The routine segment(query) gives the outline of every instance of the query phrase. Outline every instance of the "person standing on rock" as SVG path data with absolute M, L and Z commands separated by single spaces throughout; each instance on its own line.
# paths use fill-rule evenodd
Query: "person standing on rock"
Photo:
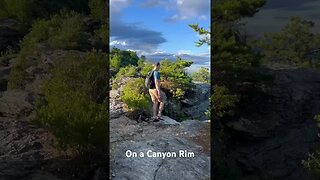
M 164 109 L 165 102 L 166 100 L 166 96 L 164 92 L 160 89 L 160 75 L 159 71 L 160 67 L 160 63 L 158 61 L 154 66 L 151 77 L 150 76 L 151 85 L 150 83 L 149 93 L 151 97 L 153 104 L 153 120 L 156 121 L 162 120 L 161 115 L 162 117 L 162 112 Z

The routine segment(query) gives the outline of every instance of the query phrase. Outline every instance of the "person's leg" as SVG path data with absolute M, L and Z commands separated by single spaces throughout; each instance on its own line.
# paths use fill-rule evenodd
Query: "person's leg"
M 158 117 L 161 117 L 162 116 L 162 112 L 164 108 L 164 102 L 160 102 L 158 114 Z
M 160 104 L 159 106 L 158 117 L 161 117 L 162 115 L 162 111 L 164 110 L 164 106 L 166 101 L 166 96 L 164 92 L 162 91 L 160 91 L 161 95 Z
M 149 89 L 149 94 L 150 94 L 153 105 L 152 104 L 153 108 L 152 107 L 153 111 L 153 118 L 156 118 L 157 117 L 158 109 L 158 102 L 156 94 L 156 91 L 153 89 Z
M 157 117 L 158 107 L 158 102 L 156 101 L 154 102 L 153 103 L 153 117 Z

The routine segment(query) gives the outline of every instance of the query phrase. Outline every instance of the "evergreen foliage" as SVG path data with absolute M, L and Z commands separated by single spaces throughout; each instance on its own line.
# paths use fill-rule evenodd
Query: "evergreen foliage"
M 110 58 L 110 67 L 113 68 L 114 71 L 117 72 L 119 71 L 121 67 L 126 67 L 124 66 L 132 65 L 137 66 L 139 58 L 135 52 L 131 51 L 123 51 L 117 48 L 112 48 L 111 52 L 110 53 L 109 60 Z
M 299 17 L 292 17 L 289 23 L 279 32 L 275 33 L 271 33 L 265 34 L 264 38 L 259 41 L 258 45 L 262 50 L 265 57 L 265 62 L 277 62 L 289 64 L 297 66 L 308 67 L 320 67 L 320 61 L 319 57 L 315 59 L 312 58 L 311 55 L 313 51 L 320 50 L 320 33 L 314 33 L 310 30 L 314 27 L 314 22 L 303 20 Z
M 36 108 L 37 116 L 36 120 L 42 124 L 50 130 L 56 138 L 58 147 L 63 150 L 72 149 L 80 153 L 84 153 L 95 149 L 99 151 L 105 151 L 107 146 L 108 112 L 106 105 L 104 101 L 107 93 L 105 88 L 107 83 L 106 80 L 106 54 L 99 52 L 93 51 L 88 53 L 82 58 L 77 55 L 71 54 L 61 61 L 57 66 L 52 69 L 52 79 L 45 83 L 44 90 L 45 97 L 43 101 L 38 101 Z
M 132 79 L 126 83 L 125 87 L 124 85 L 123 93 L 121 96 L 121 100 L 126 103 L 128 107 L 132 110 L 143 110 L 150 111 L 151 103 L 150 98 L 146 93 L 145 95 L 143 90 L 144 86 L 144 79 L 140 78 L 135 78 L 137 79 Z
M 193 72 L 191 75 L 192 79 L 195 81 L 203 82 L 208 83 L 210 83 L 210 73 L 208 68 L 201 67 L 197 72 Z
M 8 18 L 13 18 L 17 19 L 23 23 L 27 25 L 31 25 L 35 20 L 43 18 L 48 18 L 52 15 L 59 13 L 63 9 L 72 10 L 81 13 L 88 14 L 89 12 L 88 0 L 57 0 L 53 1 L 35 0 L 0 0 L 0 18 L 3 17 Z

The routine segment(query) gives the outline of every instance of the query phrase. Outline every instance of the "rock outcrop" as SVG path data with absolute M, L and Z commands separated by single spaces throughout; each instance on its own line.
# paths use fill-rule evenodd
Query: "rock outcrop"
M 25 118 L 20 119 L 5 117 L 0 117 L 0 163 L 0 179 L 7 180 L 26 179 L 30 179 L 36 171 L 40 171 L 47 160 L 53 157 L 52 138 L 45 130 L 32 124 Z
M 6 87 L 1 87 L 0 92 L 0 162 L 0 179 L 6 180 L 33 179 L 39 177 L 38 173 L 45 173 L 41 171 L 46 163 L 46 162 L 55 157 L 54 153 L 57 151 L 52 147 L 53 140 L 53 136 L 41 127 L 30 121 L 30 117 L 34 108 L 34 103 L 36 96 L 40 92 L 41 86 L 35 86 L 32 88 L 9 90 L 7 89 L 7 84 L 5 84 Z M 35 79 L 31 78 L 28 87 L 32 86 L 40 73 L 48 70 L 48 68 L 43 67 L 39 70 L 40 66 L 45 65 L 42 63 L 36 63 L 30 67 L 29 75 Z M 8 81 L 12 65 L 15 59 L 14 58 L 9 60 L 9 65 L 0 68 L 0 80 L 3 79 Z M 50 177 L 42 175 L 41 176 L 46 179 Z M 37 69 L 40 71 L 31 70 L 31 68 Z M 52 174 L 51 177 L 55 177 Z
M 2 52 L 6 50 L 9 46 L 14 47 L 16 47 L 18 43 L 23 37 L 27 32 L 27 28 L 17 21 L 13 19 L 5 18 L 1 19 L 0 20 L 0 52 Z
M 54 142 L 54 138 L 50 132 L 37 123 L 33 122 L 35 115 L 34 109 L 36 99 L 44 95 L 42 89 L 45 80 L 51 77 L 51 68 L 68 55 L 74 54 L 80 57 L 93 49 L 103 49 L 106 53 L 109 49 L 107 44 L 101 41 L 95 34 L 97 29 L 101 28 L 102 24 L 98 21 L 88 17 L 83 18 L 85 30 L 81 38 L 86 39 L 86 43 L 82 43 L 78 50 L 66 50 L 50 48 L 46 41 L 42 41 L 34 45 L 33 49 L 24 49 L 19 52 L 19 43 L 28 32 L 30 32 L 30 28 L 14 19 L 8 18 L 0 18 L 0 54 L 2 55 L 0 59 L 0 180 L 18 180 L 23 179 L 30 180 L 50 179 L 48 180 L 71 179 L 106 179 L 107 166 L 101 157 L 106 155 L 97 154 L 93 153 L 80 156 L 66 156 L 57 150 Z
M 31 58 L 30 65 L 26 70 L 27 80 L 25 87 L 20 89 L 7 89 L 6 82 L 0 89 L 0 180 L 19 180 L 23 179 L 30 180 L 38 180 L 46 179 L 53 180 L 76 179 L 105 179 L 107 170 L 102 166 L 98 166 L 90 162 L 92 159 L 88 160 L 85 168 L 81 169 L 79 163 L 83 160 L 75 159 L 63 159 L 54 146 L 54 137 L 44 128 L 32 121 L 35 114 L 33 112 L 36 98 L 43 95 L 42 88 L 43 82 L 50 77 L 50 67 L 54 66 L 55 62 L 63 57 L 68 53 L 75 53 L 80 55 L 84 52 L 75 51 L 52 50 L 43 44 L 37 44 L 38 51 L 37 55 L 31 55 L 27 58 Z M 9 60 L 9 65 L 0 68 L 0 80 L 8 81 L 12 65 L 15 60 L 14 58 Z
M 201 120 L 205 120 L 209 119 L 205 114 L 205 113 L 209 108 L 210 104 L 209 102 L 209 98 L 211 94 L 211 89 L 210 84 L 198 82 L 195 82 L 195 87 L 193 90 L 192 95 L 188 98 L 184 99 L 182 102 L 183 107 L 182 107 L 181 111 L 185 112 L 186 115 L 192 119 Z
M 162 120 L 158 122 L 152 122 L 146 118 L 141 121 L 139 115 L 133 112 L 128 112 L 124 103 L 122 102 L 120 97 L 124 86 L 130 78 L 123 77 L 115 86 L 117 89 L 110 90 L 110 168 L 110 178 L 115 180 L 120 179 L 144 180 L 155 179 L 159 180 L 174 179 L 210 179 L 210 122 L 206 122 L 197 120 L 190 120 L 179 122 L 165 115 Z M 191 97 L 184 100 L 180 107 L 179 111 L 184 112 L 188 115 L 189 119 L 199 118 L 205 120 L 206 118 L 204 112 L 209 108 L 210 84 L 196 84 Z M 176 154 L 178 157 L 148 157 L 148 150 L 150 156 L 154 152 L 158 152 Z M 126 157 L 127 150 L 138 153 L 142 152 L 145 157 Z M 179 157 L 180 150 L 194 153 L 194 157 Z
M 229 122 L 225 126 L 225 137 L 229 137 L 222 144 L 216 145 L 216 149 L 223 147 L 225 148 L 219 151 L 224 151 L 225 161 L 230 171 L 236 172 L 236 176 L 245 179 L 308 179 L 308 175 L 306 171 L 302 166 L 301 161 L 307 158 L 307 155 L 313 143 L 319 141 L 317 134 L 318 130 L 317 125 L 314 119 L 315 115 L 320 114 L 320 73 L 302 69 L 280 69 L 276 70 L 269 70 L 269 73 L 275 77 L 272 85 L 266 86 L 263 91 L 255 96 L 251 94 L 251 99 L 242 107 L 239 114 L 239 118 Z
M 170 179 L 210 179 L 210 123 L 192 120 L 179 123 L 169 117 L 164 117 L 164 121 L 150 123 L 146 122 L 137 123 L 136 121 L 130 119 L 124 116 L 110 120 L 110 171 L 111 179 L 117 180 L 118 179 L 146 180 L 153 179 L 161 180 Z M 147 151 L 158 152 L 163 152 L 176 153 L 178 157 L 147 157 L 153 153 Z M 187 157 L 187 153 L 184 157 L 179 157 L 180 150 L 194 153 L 194 157 Z M 138 152 L 138 157 L 127 157 L 125 151 Z M 144 157 L 140 157 L 140 152 L 144 152 Z
M 131 79 L 127 77 L 122 77 L 124 78 L 121 78 L 120 82 L 117 83 L 118 88 L 109 91 L 109 108 L 110 118 L 115 118 L 119 117 L 127 111 L 125 107 L 125 104 L 122 102 L 120 97 L 122 93 L 125 83 L 129 80 Z M 111 85 L 109 86 L 112 86 L 112 82 L 110 82 Z

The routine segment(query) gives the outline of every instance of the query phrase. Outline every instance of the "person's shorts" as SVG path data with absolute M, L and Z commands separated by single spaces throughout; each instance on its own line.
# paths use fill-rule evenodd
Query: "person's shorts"
M 164 92 L 160 90 L 160 99 L 158 98 L 157 91 L 156 89 L 149 89 L 149 93 L 151 97 L 153 103 L 160 102 L 161 102 L 165 103 L 167 99 L 167 98 Z

